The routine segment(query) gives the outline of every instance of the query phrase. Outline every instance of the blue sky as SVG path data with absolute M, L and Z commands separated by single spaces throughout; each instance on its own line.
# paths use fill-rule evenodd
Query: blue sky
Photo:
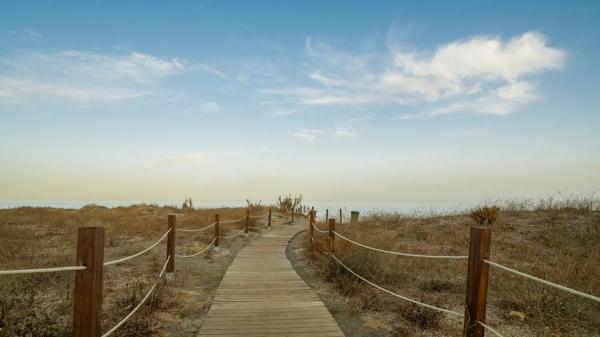
M 102 199 L 155 200 L 191 198 L 202 201 L 252 199 L 270 200 L 281 193 L 301 192 L 310 200 L 367 201 L 470 201 L 488 198 L 540 196 L 555 193 L 588 193 L 600 190 L 599 67 L 600 6 L 596 2 L 508 1 L 474 1 L 452 2 L 425 1 L 355 2 L 351 1 L 245 2 L 206 1 L 152 2 L 95 2 L 0 2 L 0 200 L 85 200 Z

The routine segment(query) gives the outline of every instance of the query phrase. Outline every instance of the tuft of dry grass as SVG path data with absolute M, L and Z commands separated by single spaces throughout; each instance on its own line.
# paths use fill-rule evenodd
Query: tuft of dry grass
M 596 266 L 600 258 L 600 211 L 596 208 L 597 201 L 579 199 L 566 201 L 541 201 L 525 208 L 516 202 L 510 206 L 484 206 L 471 213 L 445 216 L 415 217 L 398 214 L 373 214 L 362 219 L 358 225 L 345 224 L 336 228 L 341 234 L 366 245 L 394 251 L 438 255 L 468 255 L 469 230 L 474 218 L 478 224 L 492 225 L 492 260 L 545 279 L 596 295 L 600 295 L 600 269 Z M 488 301 L 488 322 L 511 336 L 600 336 L 600 304 L 491 268 Z M 336 256 L 357 273 L 386 288 L 413 299 L 463 313 L 467 266 L 466 260 L 432 260 L 388 255 L 363 249 L 336 238 Z M 376 320 L 383 321 L 382 327 L 389 335 L 412 336 L 428 336 L 433 335 L 462 336 L 462 323 L 449 316 L 418 307 L 378 291 L 354 277 L 320 251 L 327 250 L 327 237 L 315 232 L 315 249 L 309 256 L 312 265 L 365 322 Z

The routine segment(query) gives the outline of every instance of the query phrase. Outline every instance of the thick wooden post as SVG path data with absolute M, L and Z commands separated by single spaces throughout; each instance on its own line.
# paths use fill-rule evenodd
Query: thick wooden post
M 170 229 L 167 239 L 167 257 L 169 260 L 167 264 L 166 273 L 166 279 L 173 279 L 174 275 L 175 263 L 175 248 L 176 226 L 176 215 L 172 214 L 168 214 L 168 229 Z
M 218 249 L 219 245 L 220 229 L 219 227 L 220 225 L 220 221 L 219 214 L 215 214 L 215 219 L 214 234 L 214 238 L 215 242 L 214 246 Z
M 342 209 L 341 207 L 339 210 L 339 224 L 341 225 L 343 224 Z
M 472 227 L 470 233 L 470 244 L 468 266 L 465 312 L 464 323 L 464 337 L 483 337 L 485 330 L 482 326 L 477 323 L 479 321 L 485 323 L 489 265 L 482 260 L 489 258 L 491 241 L 491 229 L 482 227 Z
M 335 236 L 334 232 L 335 230 L 335 226 L 336 220 L 334 219 L 329 219 L 329 228 L 328 228 L 330 251 L 332 253 L 334 253 L 335 243 Z
M 329 217 L 329 213 L 328 209 L 326 209 L 325 222 L 325 224 L 328 224 Z
M 98 227 L 80 227 L 78 230 L 78 236 L 76 261 L 76 265 L 81 266 L 87 266 L 85 270 L 76 271 L 75 278 L 74 308 L 73 319 L 73 337 L 101 337 L 100 316 L 102 301 L 104 251 L 104 228 Z
M 272 210 L 273 209 L 269 208 L 268 217 L 268 229 L 272 228 L 271 227 L 272 217 Z
M 249 229 L 250 214 L 250 210 L 248 209 L 247 208 L 246 213 L 245 229 L 244 232 L 247 233 L 248 233 Z

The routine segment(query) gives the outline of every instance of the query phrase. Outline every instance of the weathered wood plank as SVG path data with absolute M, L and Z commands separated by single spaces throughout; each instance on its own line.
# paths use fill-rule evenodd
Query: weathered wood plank
M 277 225 L 268 233 L 252 241 L 238 254 L 226 273 L 217 291 L 215 298 L 199 332 L 199 336 L 282 336 L 297 337 L 304 336 L 327 337 L 339 337 L 344 335 L 337 323 L 317 295 L 295 272 L 285 254 L 288 242 L 294 235 L 305 227 L 299 223 L 295 225 Z

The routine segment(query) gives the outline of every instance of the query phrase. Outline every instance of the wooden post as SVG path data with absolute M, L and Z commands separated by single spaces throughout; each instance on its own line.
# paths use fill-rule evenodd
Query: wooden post
M 341 207 L 339 210 L 339 224 L 341 225 L 343 224 L 342 209 Z
M 329 213 L 328 209 L 326 209 L 325 222 L 325 224 L 328 224 L 329 217 Z
M 85 270 L 76 271 L 75 276 L 74 308 L 73 319 L 73 337 L 101 337 L 100 315 L 102 302 L 103 276 L 104 250 L 104 228 L 98 227 L 80 227 L 78 230 L 78 236 L 76 261 L 76 265 L 81 266 L 87 266 Z
M 219 227 L 220 225 L 220 221 L 219 214 L 215 214 L 215 219 L 214 234 L 214 238 L 215 242 L 214 246 L 218 249 L 219 245 L 220 229 Z
M 333 253 L 334 253 L 335 243 L 335 234 L 333 233 L 335 230 L 335 226 L 336 220 L 332 218 L 333 219 L 329 219 L 329 232 L 328 230 L 329 238 L 330 252 Z
M 314 211 L 312 211 L 310 212 L 309 223 L 309 248 L 312 252 L 313 246 L 314 229 L 313 225 L 315 223 L 314 212 Z
M 466 295 L 466 300 L 464 322 L 464 331 L 463 335 L 466 337 L 483 337 L 485 330 L 482 326 L 477 323 L 479 321 L 485 323 L 489 265 L 482 260 L 489 258 L 491 241 L 491 229 L 482 227 L 472 227 L 470 233 L 470 244 L 468 264 L 468 273 Z
M 176 215 L 172 214 L 168 214 L 168 228 L 170 231 L 167 238 L 167 257 L 170 257 L 167 264 L 166 275 L 166 279 L 173 279 L 174 275 L 175 261 L 175 248 L 176 226 Z
M 357 211 L 351 211 L 351 216 L 350 223 L 351 225 L 358 224 L 359 218 L 359 212 Z
M 272 219 L 272 210 L 273 209 L 269 208 L 268 217 L 268 229 L 272 228 L 271 227 Z
M 247 234 L 249 230 L 250 211 L 248 208 L 246 211 L 246 217 L 245 228 L 244 232 Z

